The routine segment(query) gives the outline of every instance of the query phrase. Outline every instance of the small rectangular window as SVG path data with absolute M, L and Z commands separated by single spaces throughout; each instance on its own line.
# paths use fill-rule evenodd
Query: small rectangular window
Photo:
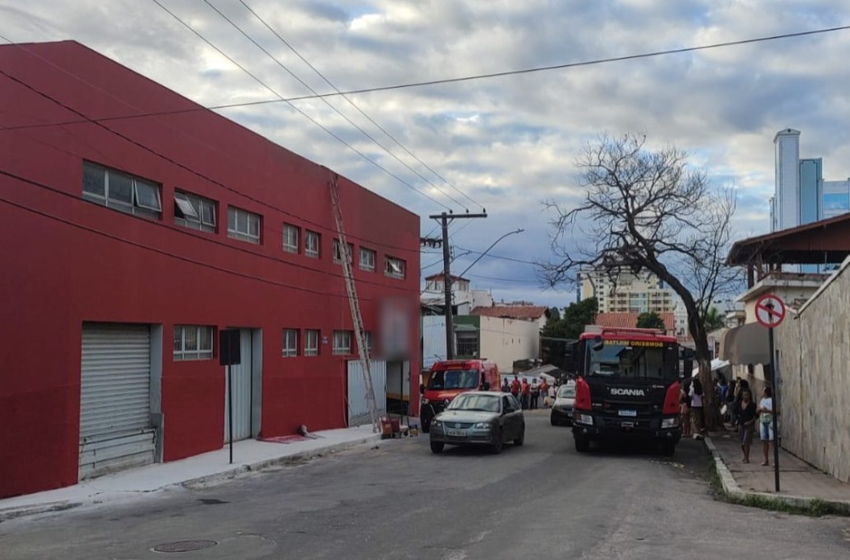
M 333 355 L 344 355 L 351 354 L 351 347 L 352 331 L 339 330 L 341 331 L 333 331 Z
M 312 258 L 320 258 L 320 247 L 321 237 L 319 233 L 307 230 L 305 234 L 305 256 Z
M 319 347 L 320 331 L 308 329 L 305 333 L 304 356 L 319 356 Z
M 295 253 L 300 253 L 300 228 L 290 224 L 284 224 L 283 235 L 283 249 L 288 252 Z
M 293 357 L 298 355 L 298 337 L 299 331 L 296 329 L 283 329 L 283 336 L 282 355 L 285 357 Z
M 213 327 L 207 326 L 184 326 L 178 325 L 174 327 L 173 340 L 173 357 L 175 361 L 212 359 L 213 355 Z
M 385 275 L 393 278 L 404 279 L 406 270 L 405 261 L 394 257 L 387 256 L 385 263 Z
M 359 255 L 359 265 L 360 269 L 365 271 L 374 272 L 375 268 L 376 255 L 375 251 L 361 247 Z
M 230 206 L 228 209 L 228 237 L 244 241 L 255 244 L 260 244 L 260 227 L 261 217 L 257 214 L 245 210 Z
M 340 243 L 338 239 L 333 240 L 333 261 L 338 264 L 342 263 L 342 255 L 340 249 Z M 347 242 L 349 261 L 353 253 L 353 244 Z
M 83 162 L 83 198 L 91 202 L 134 215 L 158 219 L 161 214 L 161 186 L 151 181 L 89 162 Z
M 214 233 L 216 230 L 215 211 L 216 203 L 209 199 L 192 194 L 180 191 L 175 191 L 174 197 L 175 207 L 175 223 L 184 227 Z

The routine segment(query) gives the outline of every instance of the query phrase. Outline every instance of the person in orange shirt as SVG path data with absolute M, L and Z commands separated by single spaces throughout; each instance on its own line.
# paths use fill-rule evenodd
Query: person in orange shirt
M 521 387 L 521 401 L 522 409 L 525 410 L 529 408 L 530 401 L 530 397 L 531 389 L 527 379 L 523 379 Z
M 514 397 L 520 398 L 519 397 L 520 392 L 521 388 L 521 385 L 518 379 L 519 378 L 515 376 L 514 380 L 511 383 L 510 391 Z
M 545 378 L 543 378 L 539 388 L 540 392 L 544 399 L 544 407 L 548 408 L 547 402 L 548 394 L 548 390 L 549 386 Z

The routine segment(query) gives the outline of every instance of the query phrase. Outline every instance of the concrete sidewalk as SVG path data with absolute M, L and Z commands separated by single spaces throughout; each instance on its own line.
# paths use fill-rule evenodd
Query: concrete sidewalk
M 313 433 L 312 438 L 290 437 L 281 442 L 245 440 L 233 444 L 234 463 L 229 464 L 229 447 L 173 462 L 153 464 L 91 479 L 69 487 L 0 500 L 0 522 L 19 517 L 68 509 L 79 506 L 126 500 L 175 487 L 217 482 L 279 464 L 303 460 L 380 440 L 380 433 L 373 433 L 371 425 L 354 428 L 330 430 Z
M 733 498 L 744 499 L 749 495 L 781 500 L 791 505 L 804 508 L 810 506 L 813 500 L 818 500 L 827 504 L 834 510 L 850 514 L 850 484 L 846 484 L 831 476 L 820 471 L 784 450 L 780 448 L 780 493 L 775 493 L 775 480 L 772 448 L 770 455 L 770 466 L 761 466 L 762 458 L 762 442 L 754 438 L 750 454 L 750 463 L 743 463 L 743 456 L 737 432 L 713 432 L 705 441 L 714 458 L 724 491 L 728 495 Z

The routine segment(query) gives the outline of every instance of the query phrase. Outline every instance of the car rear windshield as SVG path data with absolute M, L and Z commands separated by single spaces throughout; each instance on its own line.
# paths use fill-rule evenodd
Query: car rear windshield
M 479 394 L 462 394 L 455 398 L 448 407 L 449 410 L 472 410 L 500 413 L 500 403 L 501 397 L 497 395 Z
M 479 379 L 479 372 L 476 370 L 459 370 L 435 371 L 430 378 L 429 388 L 433 390 L 472 389 L 478 387 Z
M 558 390 L 557 397 L 560 398 L 574 398 L 576 393 L 575 389 L 575 385 L 571 384 L 569 385 L 565 385 L 561 386 Z
M 606 340 L 603 344 L 588 344 L 590 359 L 589 376 L 595 376 L 634 379 L 676 379 L 678 375 L 678 353 L 675 344 L 659 343 L 646 341 L 624 342 Z

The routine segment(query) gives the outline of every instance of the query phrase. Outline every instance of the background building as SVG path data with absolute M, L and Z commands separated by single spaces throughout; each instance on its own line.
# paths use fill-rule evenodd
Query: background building
M 775 192 L 770 201 L 771 209 L 771 231 L 778 231 L 821 220 L 831 218 L 850 211 L 850 179 L 838 181 L 824 181 L 823 176 L 823 163 L 821 158 L 800 159 L 800 131 L 788 128 L 778 132 L 774 138 L 775 150 Z
M 77 43 L 58 43 L 0 46 L 0 128 L 0 248 L 2 309 L 0 343 L 0 498 L 73 484 L 82 478 L 145 463 L 174 460 L 221 448 L 226 438 L 226 375 L 219 363 L 219 332 L 229 328 L 239 329 L 242 364 L 233 367 L 234 439 L 271 437 L 295 433 L 302 423 L 312 430 L 344 427 L 364 399 L 353 398 L 360 376 L 329 191 L 331 172 L 180 96 Z M 367 337 L 382 384 L 376 384 L 380 401 L 385 385 L 401 386 L 409 396 L 418 384 L 419 217 L 346 179 L 339 178 L 339 191 Z
M 653 274 L 645 271 L 637 274 L 625 269 L 618 272 L 613 276 L 606 270 L 590 270 L 582 272 L 580 277 L 581 301 L 594 296 L 598 300 L 598 313 L 642 313 L 646 312 L 667 313 L 674 311 L 676 304 L 673 290 L 664 287 L 663 283 Z

